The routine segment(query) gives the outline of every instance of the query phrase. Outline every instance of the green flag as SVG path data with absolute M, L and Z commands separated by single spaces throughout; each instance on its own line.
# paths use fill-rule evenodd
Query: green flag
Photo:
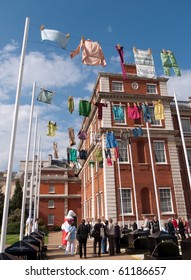
M 175 72 L 176 76 L 181 76 L 181 73 L 176 61 L 175 57 L 172 51 L 167 51 L 163 49 L 161 52 L 161 59 L 164 72 L 164 74 L 170 76 L 170 68 L 173 68 L 174 72 Z

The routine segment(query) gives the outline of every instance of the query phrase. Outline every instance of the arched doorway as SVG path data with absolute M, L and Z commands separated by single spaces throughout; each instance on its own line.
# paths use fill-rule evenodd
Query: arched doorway
M 151 212 L 150 197 L 150 190 L 146 187 L 145 187 L 141 189 L 141 198 L 142 210 L 142 214 L 150 214 Z

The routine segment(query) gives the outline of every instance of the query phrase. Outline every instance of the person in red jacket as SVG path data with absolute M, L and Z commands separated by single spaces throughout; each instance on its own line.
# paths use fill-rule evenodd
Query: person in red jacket
M 176 217 L 172 217 L 172 220 L 171 220 L 174 227 L 175 233 L 178 239 L 180 238 L 178 232 L 178 223 L 176 219 L 174 218 Z

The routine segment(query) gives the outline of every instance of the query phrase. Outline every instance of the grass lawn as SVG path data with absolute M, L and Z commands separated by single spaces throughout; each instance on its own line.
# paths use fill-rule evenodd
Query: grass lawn
M 19 239 L 19 234 L 10 234 L 6 236 L 6 245 L 11 245 L 18 241 Z
M 10 235 L 6 235 L 6 245 L 11 245 L 18 241 L 19 239 L 19 234 L 8 234 Z

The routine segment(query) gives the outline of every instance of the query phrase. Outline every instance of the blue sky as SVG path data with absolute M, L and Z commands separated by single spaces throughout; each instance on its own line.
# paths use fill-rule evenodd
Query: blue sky
M 91 1 L 85 0 L 81 1 L 77 0 L 72 1 L 58 0 L 51 1 L 33 0 L 19 0 L 15 1 L 1 0 L 0 19 L 0 158 L 0 171 L 7 169 L 14 106 L 25 20 L 28 16 L 30 21 L 20 101 L 18 122 L 13 169 L 18 170 L 20 160 L 25 160 L 32 87 L 33 82 L 36 82 L 34 118 L 37 112 L 39 118 L 38 133 L 42 138 L 41 146 L 43 153 L 43 160 L 47 160 L 48 154 L 53 152 L 52 145 L 54 141 L 58 143 L 60 158 L 66 158 L 66 147 L 69 146 L 68 127 L 73 127 L 77 136 L 83 118 L 78 113 L 78 103 L 81 98 L 89 100 L 92 93 L 94 83 L 99 72 L 121 72 L 119 60 L 115 45 L 119 43 L 124 47 L 125 62 L 134 63 L 133 45 L 140 49 L 152 49 L 157 75 L 163 77 L 163 71 L 160 59 L 160 50 L 164 48 L 172 50 L 181 69 L 182 77 L 175 79 L 175 83 L 178 99 L 187 100 L 191 93 L 191 37 L 190 33 L 191 19 L 190 15 L 191 5 L 190 0 L 176 1 L 168 0 L 164 2 L 149 0 L 143 1 L 139 0 L 133 1 L 124 0 L 118 1 L 104 0 Z M 100 42 L 107 63 L 106 67 L 96 66 L 86 66 L 81 63 L 81 54 L 72 59 L 69 55 L 71 50 L 76 49 L 83 34 L 85 38 Z M 46 29 L 54 29 L 66 33 L 70 32 L 70 38 L 66 50 L 59 48 L 56 44 L 49 42 L 41 42 L 40 27 L 43 23 Z M 56 92 L 52 105 L 45 104 L 36 100 L 39 92 L 42 87 Z M 53 138 L 46 136 L 48 120 L 56 121 L 58 125 L 57 137 Z M 75 110 L 72 115 L 68 112 L 67 101 L 71 94 L 75 99 Z M 34 120 L 33 121 L 33 131 L 31 141 L 31 159 L 33 146 Z M 171 96 L 171 84 L 169 79 L 169 93 Z

